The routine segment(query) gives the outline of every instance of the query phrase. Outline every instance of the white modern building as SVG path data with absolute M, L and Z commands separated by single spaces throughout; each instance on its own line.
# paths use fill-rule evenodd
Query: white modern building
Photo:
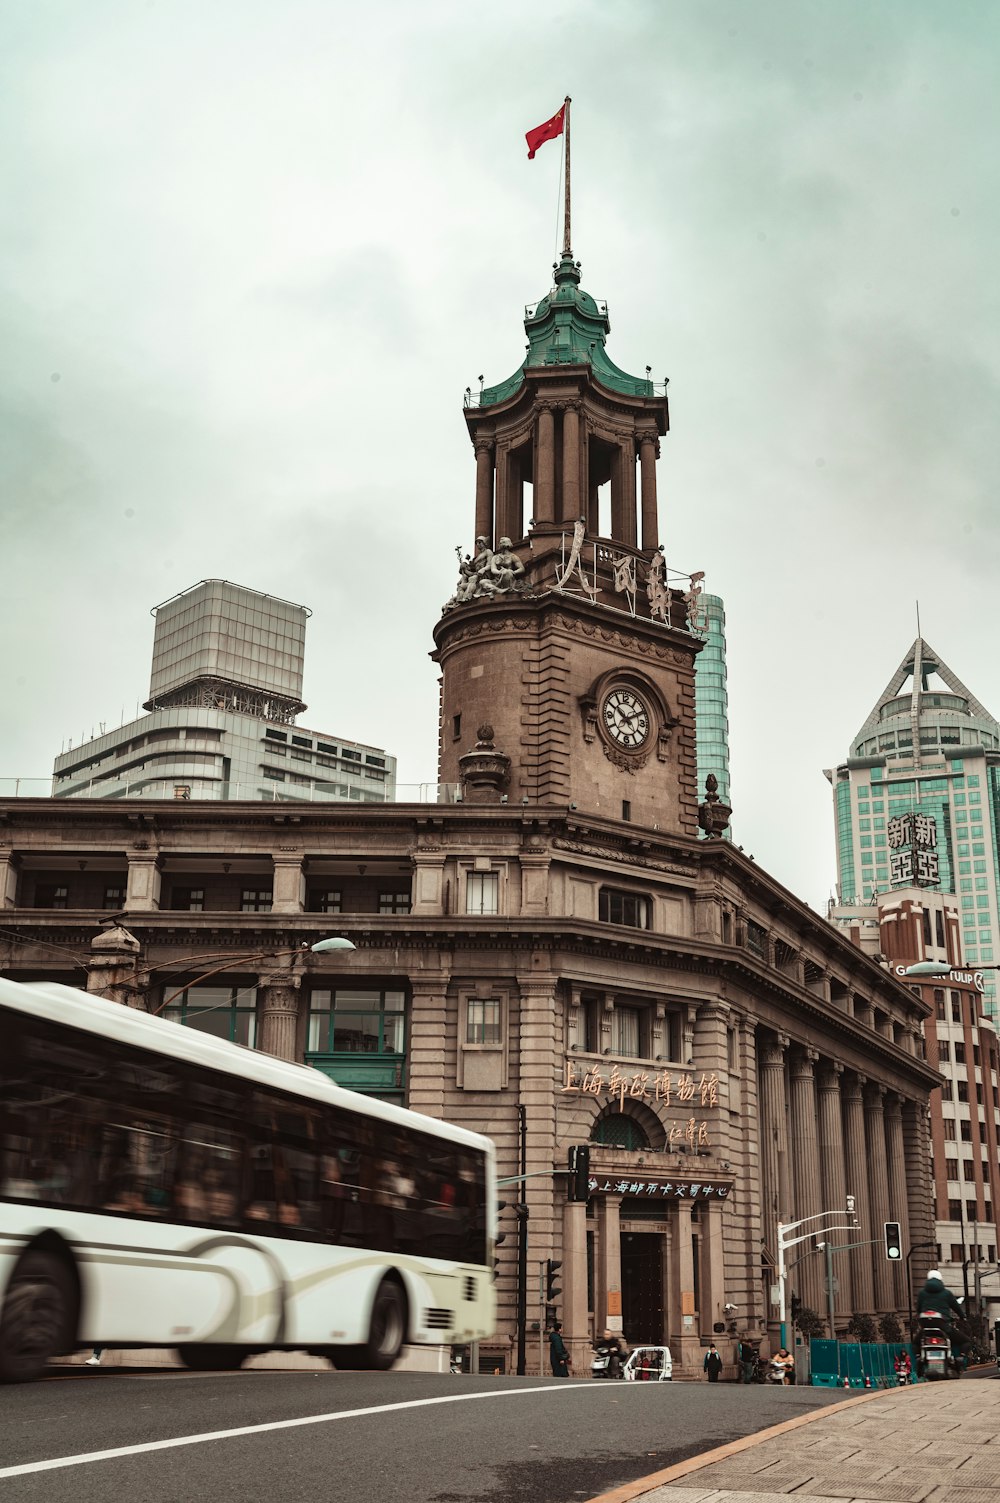
M 385 803 L 395 799 L 396 759 L 379 748 L 297 725 L 296 716 L 307 708 L 301 700 L 307 608 L 220 579 L 203 581 L 153 609 L 155 628 L 147 714 L 63 753 L 54 760 L 52 792 L 55 797 L 119 798 L 124 797 L 232 800 L 347 800 Z

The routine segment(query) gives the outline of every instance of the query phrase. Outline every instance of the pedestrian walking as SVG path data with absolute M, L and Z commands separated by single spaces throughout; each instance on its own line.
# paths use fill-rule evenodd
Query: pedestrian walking
M 570 1357 L 561 1333 L 562 1328 L 560 1322 L 556 1321 L 550 1331 L 549 1342 L 550 1360 L 552 1375 L 557 1378 L 569 1378 Z
M 738 1343 L 738 1357 L 741 1369 L 741 1380 L 743 1384 L 751 1384 L 755 1382 L 757 1366 L 757 1352 L 752 1343 L 744 1340 Z
M 95 1346 L 92 1351 L 92 1355 L 86 1359 L 85 1365 L 95 1367 L 101 1365 L 104 1347 Z
M 704 1358 L 703 1369 L 707 1374 L 709 1383 L 717 1382 L 723 1366 L 723 1361 L 714 1343 L 712 1343 Z

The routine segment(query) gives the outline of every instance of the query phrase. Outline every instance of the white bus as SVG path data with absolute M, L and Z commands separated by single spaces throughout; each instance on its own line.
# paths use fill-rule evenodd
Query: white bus
M 489 1336 L 494 1328 L 495 1160 L 489 1138 L 338 1087 L 322 1074 L 58 984 L 0 982 L 0 1382 L 39 1376 L 51 1358 L 86 1345 L 177 1348 L 184 1363 L 197 1370 L 236 1367 L 247 1355 L 269 1350 L 306 1350 L 349 1368 L 389 1368 L 405 1343 L 458 1344 Z

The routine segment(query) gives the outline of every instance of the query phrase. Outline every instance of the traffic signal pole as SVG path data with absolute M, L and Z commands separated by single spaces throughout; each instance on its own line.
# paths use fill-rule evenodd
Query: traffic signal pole
M 525 1205 L 523 1214 L 519 1216 L 517 1294 L 517 1350 L 516 1369 L 517 1375 L 526 1375 L 527 1280 L 528 1276 L 528 1213 Z M 520 1135 L 520 1174 L 526 1178 L 526 1140 L 527 1136 L 526 1109 L 522 1103 L 518 1105 Z

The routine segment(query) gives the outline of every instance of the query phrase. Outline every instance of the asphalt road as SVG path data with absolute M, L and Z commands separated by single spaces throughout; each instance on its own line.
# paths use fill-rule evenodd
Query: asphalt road
M 631 1384 L 426 1374 L 251 1371 L 214 1375 L 169 1371 L 64 1369 L 40 1383 L 0 1389 L 0 1503 L 104 1503 L 121 1498 L 129 1503 L 294 1503 L 405 1503 L 580 1503 L 616 1486 L 733 1439 L 842 1398 L 837 1390 L 696 1384 Z

